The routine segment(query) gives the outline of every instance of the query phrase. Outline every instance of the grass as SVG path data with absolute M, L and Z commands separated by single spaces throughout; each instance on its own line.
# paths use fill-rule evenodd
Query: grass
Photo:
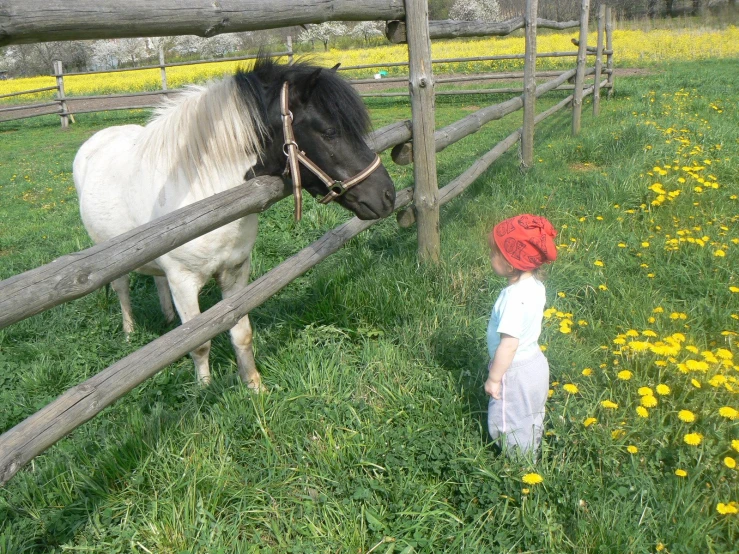
M 586 102 L 581 136 L 572 138 L 566 112 L 549 119 L 537 129 L 534 168 L 522 174 L 515 153 L 506 155 L 463 195 L 442 209 L 442 263 L 437 267 L 418 267 L 414 229 L 401 230 L 392 219 L 377 225 L 253 312 L 257 361 L 270 393 L 251 395 L 235 378 L 235 358 L 225 335 L 212 341 L 213 386 L 200 390 L 189 358 L 173 364 L 40 456 L 0 491 L 0 552 L 594 552 L 734 552 L 739 538 L 739 518 L 717 510 L 739 500 L 736 471 L 723 460 L 739 458 L 737 424 L 719 413 L 720 407 L 738 407 L 736 369 L 717 356 L 734 355 L 739 305 L 736 276 L 738 140 L 736 59 L 695 63 L 671 63 L 652 75 L 617 80 L 615 98 L 602 102 L 600 119 L 592 119 Z M 495 221 L 519 212 L 544 212 L 560 231 L 559 259 L 550 268 L 547 286 L 550 310 L 542 337 L 553 371 L 542 460 L 534 466 L 497 457 L 486 439 L 483 380 L 486 363 L 485 329 L 491 305 L 503 284 L 489 269 L 484 236 Z M 69 388 L 168 330 L 150 278 L 133 278 L 133 299 L 138 328 L 130 343 L 123 342 L 118 301 L 102 290 L 0 331 L 0 430 L 8 429 Z M 0 125 L 0 278 L 5 278 L 90 245 L 79 219 L 70 173 L 73 154 L 88 136 L 107 125 L 144 122 L 146 113 L 81 115 L 70 131 L 62 134 L 54 117 Z M 339 208 L 306 201 L 304 220 L 296 226 L 287 200 L 262 215 L 253 276 L 260 275 L 349 216 Z M 439 182 L 444 185 L 521 122 L 516 114 L 445 150 L 438 158 Z M 405 99 L 372 99 L 370 105 L 376 128 L 408 116 Z M 438 97 L 438 126 L 468 114 L 480 97 Z M 397 167 L 384 158 L 399 188 L 412 183 L 411 167 Z M 203 309 L 219 300 L 212 284 L 201 297 Z M 541 484 L 526 486 L 520 478 L 533 471 L 544 477 Z M 690 424 L 678 418 L 678 410 L 691 410 L 697 419 Z M 689 432 L 704 436 L 698 447 L 683 442 Z M 666 193 L 682 190 L 672 200 L 650 188 L 658 182 Z M 660 356 L 659 344 L 680 350 Z M 635 414 L 639 405 L 650 413 L 646 419 Z M 578 393 L 566 393 L 563 384 L 575 385 Z M 540 101 L 539 110 L 558 100 Z

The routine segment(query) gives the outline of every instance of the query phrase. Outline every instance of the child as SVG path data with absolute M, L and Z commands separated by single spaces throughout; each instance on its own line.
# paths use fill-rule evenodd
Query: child
M 488 428 L 492 440 L 499 440 L 505 452 L 510 455 L 518 452 L 531 455 L 537 452 L 542 436 L 544 408 L 549 388 L 549 365 L 538 344 L 545 302 L 545 288 L 538 275 L 539 266 L 555 260 L 557 255 L 554 239 L 557 232 L 545 217 L 523 214 L 503 221 L 494 227 L 488 237 L 491 254 L 491 264 L 496 274 L 508 279 L 508 285 L 501 292 L 495 303 L 487 330 L 487 343 L 491 360 L 484 388 L 489 397 Z

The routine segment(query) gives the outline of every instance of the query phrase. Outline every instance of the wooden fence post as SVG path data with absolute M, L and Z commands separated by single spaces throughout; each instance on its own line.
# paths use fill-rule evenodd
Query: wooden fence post
M 164 55 L 164 50 L 162 45 L 160 45 L 159 50 L 159 61 L 161 78 L 162 86 L 162 90 L 165 91 L 167 90 L 167 80 Z
M 61 129 L 68 129 L 69 124 L 68 109 L 65 99 L 65 95 L 63 77 L 63 66 L 61 61 L 57 60 L 52 62 L 57 85 L 57 97 L 61 107 L 62 113 L 61 118 Z
M 605 20 L 605 4 L 600 4 L 597 23 L 597 42 L 595 68 L 595 77 L 593 97 L 593 115 L 598 117 L 600 110 L 600 88 L 603 60 L 603 40 Z
M 614 76 L 613 71 L 613 13 L 611 7 L 607 5 L 605 15 L 605 20 L 606 48 L 608 52 L 606 60 L 607 58 L 606 68 L 608 73 L 607 77 L 608 97 L 610 98 L 613 93 Z
M 523 109 L 523 123 L 521 139 L 521 155 L 522 165 L 527 168 L 533 166 L 533 149 L 536 106 L 536 58 L 537 48 L 536 43 L 538 0 L 527 0 L 525 16 L 525 51 Z
M 291 65 L 293 64 L 293 51 L 292 36 L 288 34 L 287 39 L 287 44 L 288 60 L 288 64 Z
M 435 144 L 435 109 L 434 84 L 431 60 L 431 49 L 428 19 L 428 0 L 405 0 L 407 35 L 407 42 L 409 54 L 409 87 L 411 103 L 414 171 L 414 202 L 418 224 L 418 251 L 419 261 L 437 263 L 440 256 L 440 233 L 438 191 Z
M 577 62 L 577 69 L 573 99 L 572 135 L 576 136 L 580 133 L 581 125 L 583 90 L 584 77 L 587 58 L 587 42 L 589 11 L 589 0 L 582 0 L 581 6 L 580 29 Z

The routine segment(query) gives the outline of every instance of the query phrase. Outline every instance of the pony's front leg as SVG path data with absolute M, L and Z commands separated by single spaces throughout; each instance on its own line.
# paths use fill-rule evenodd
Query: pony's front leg
M 130 296 L 130 279 L 128 274 L 111 281 L 111 286 L 118 296 L 121 308 L 123 325 L 123 329 L 126 341 L 130 340 L 130 336 L 134 330 L 134 322 Z
M 253 336 L 252 329 L 248 315 L 244 315 L 230 330 L 231 341 L 236 354 L 239 374 L 242 381 L 251 389 L 257 392 L 262 392 L 266 390 L 261 380 L 261 376 L 257 369 L 253 352 Z M 226 299 L 247 287 L 250 267 L 250 257 L 241 266 L 222 271 L 218 278 L 219 284 L 222 290 L 223 298 Z
M 183 324 L 200 314 L 198 295 L 204 284 L 204 279 L 199 275 L 182 271 L 178 272 L 168 271 L 167 278 L 176 309 Z M 205 386 L 211 383 L 211 377 L 209 366 L 209 355 L 212 341 L 208 341 L 189 353 L 194 361 L 198 383 Z

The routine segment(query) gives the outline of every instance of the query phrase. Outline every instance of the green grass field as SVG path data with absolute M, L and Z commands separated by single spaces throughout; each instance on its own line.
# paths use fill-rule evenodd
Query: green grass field
M 253 312 L 257 361 L 270 392 L 255 396 L 237 382 L 235 358 L 226 335 L 212 341 L 213 385 L 199 389 L 189 357 L 175 363 L 30 463 L 0 493 L 0 552 L 153 552 L 356 552 L 730 553 L 739 545 L 739 424 L 739 354 L 735 343 L 739 329 L 738 228 L 739 123 L 738 60 L 669 64 L 647 76 L 621 79 L 595 120 L 586 101 L 581 136 L 572 138 L 567 110 L 537 127 L 534 168 L 522 174 L 516 153 L 507 154 L 463 195 L 442 209 L 442 262 L 437 268 L 417 265 L 415 229 L 398 229 L 393 217 L 377 225 Z M 547 273 L 548 315 L 541 340 L 553 370 L 543 457 L 536 466 L 497 457 L 486 438 L 486 399 L 482 387 L 486 365 L 485 329 L 492 304 L 503 284 L 489 267 L 485 236 L 495 221 L 522 212 L 543 213 L 558 227 L 559 258 Z M 169 330 L 160 312 L 152 279 L 137 275 L 132 282 L 138 332 L 124 343 L 117 298 L 102 290 L 0 331 L 0 431 L 7 430 L 66 390 Z M 0 124 L 0 280 L 91 245 L 79 219 L 70 166 L 78 146 L 100 127 L 146 120 L 146 112 L 82 115 L 66 134 L 54 117 Z M 254 257 L 254 277 L 262 274 L 349 216 L 339 208 L 305 201 L 303 222 L 294 224 L 290 199 L 264 213 Z M 520 124 L 520 112 L 443 151 L 438 158 L 439 182 L 444 185 Z M 442 126 L 499 97 L 439 97 L 436 126 Z M 409 116 L 407 100 L 372 99 L 370 106 L 376 128 Z M 384 159 L 399 188 L 412 184 L 412 167 L 398 167 Z M 220 299 L 213 284 L 200 297 L 204 309 Z M 531 472 L 543 477 L 538 485 L 521 482 Z M 539 101 L 540 111 L 562 96 Z

